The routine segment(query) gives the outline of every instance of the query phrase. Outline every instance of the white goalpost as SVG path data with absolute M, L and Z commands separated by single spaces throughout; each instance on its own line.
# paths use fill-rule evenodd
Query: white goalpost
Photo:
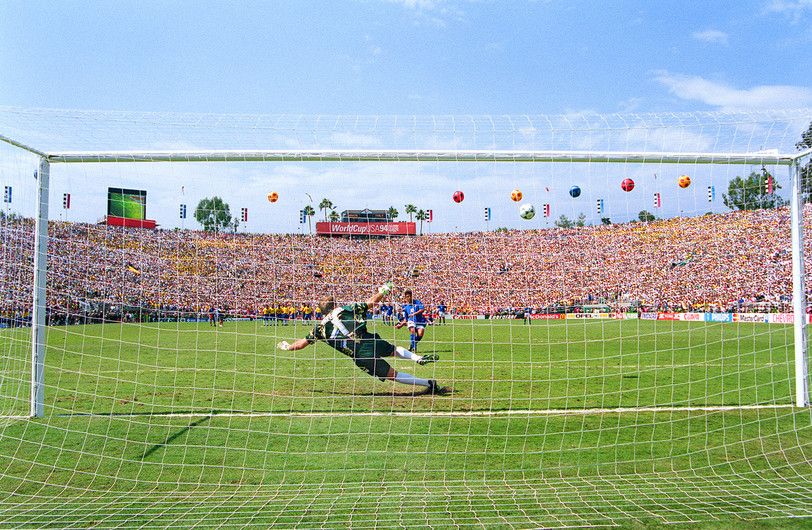
M 0 184 L 6 190 L 0 227 L 0 455 L 0 525 L 373 527 L 390 526 L 557 527 L 810 517 L 812 426 L 808 382 L 807 226 L 810 222 L 810 146 L 795 143 L 812 123 L 812 111 L 533 116 L 274 116 L 157 114 L 0 108 Z M 331 297 L 359 330 L 344 333 L 323 304 Z M 424 304 L 425 321 L 412 315 L 407 289 Z M 536 217 L 521 219 L 519 205 L 531 205 Z

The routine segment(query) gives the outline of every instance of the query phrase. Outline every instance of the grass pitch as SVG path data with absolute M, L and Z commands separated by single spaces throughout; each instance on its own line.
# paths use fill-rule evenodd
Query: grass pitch
M 461 321 L 429 328 L 420 350 L 438 352 L 441 362 L 421 367 L 405 360 L 391 361 L 397 368 L 453 386 L 451 396 L 416 396 L 408 387 L 377 381 L 356 368 L 350 360 L 322 344 L 297 352 L 280 352 L 273 345 L 307 334 L 303 325 L 265 327 L 256 322 L 229 322 L 219 329 L 203 324 L 115 324 L 49 328 L 46 368 L 46 418 L 4 419 L 0 429 L 0 526 L 65 527 L 167 526 L 388 527 L 535 527 L 601 525 L 643 526 L 673 522 L 718 526 L 804 526 L 812 512 L 812 418 L 808 409 L 793 409 L 792 326 L 607 320 L 537 322 L 527 327 L 519 321 Z M 27 414 L 30 330 L 4 330 L 0 398 L 5 417 Z M 376 324 L 376 331 L 401 345 L 408 345 L 408 332 Z

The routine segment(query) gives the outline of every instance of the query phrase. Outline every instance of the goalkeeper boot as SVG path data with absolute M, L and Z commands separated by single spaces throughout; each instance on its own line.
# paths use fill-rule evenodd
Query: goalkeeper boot
M 444 395 L 450 392 L 450 389 L 447 387 L 443 387 L 439 384 L 437 380 L 429 380 L 429 386 L 426 390 L 425 394 L 440 395 Z
M 428 354 L 423 356 L 420 360 L 416 361 L 418 365 L 425 365 L 433 362 L 437 362 L 439 360 L 439 356 L 436 354 Z

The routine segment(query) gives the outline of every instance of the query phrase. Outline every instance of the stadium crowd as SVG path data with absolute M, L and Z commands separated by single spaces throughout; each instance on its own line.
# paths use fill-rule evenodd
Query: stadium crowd
M 340 300 L 360 299 L 385 280 L 392 279 L 401 287 L 411 287 L 422 301 L 430 306 L 444 302 L 451 314 L 505 314 L 530 308 L 535 312 L 577 310 L 602 305 L 618 311 L 629 307 L 667 311 L 791 311 L 790 212 L 783 208 L 634 223 L 562 229 L 436 234 L 404 238 L 352 239 L 270 234 L 219 234 L 188 230 L 142 230 L 78 223 L 54 222 L 50 224 L 48 306 L 52 323 L 91 318 L 120 319 L 137 318 L 145 308 L 153 318 L 207 315 L 211 309 L 244 316 L 288 314 L 297 317 L 312 313 L 313 301 L 330 292 Z M 4 218 L 1 226 L 3 298 L 0 315 L 5 323 L 26 321 L 31 302 L 33 251 L 33 221 Z

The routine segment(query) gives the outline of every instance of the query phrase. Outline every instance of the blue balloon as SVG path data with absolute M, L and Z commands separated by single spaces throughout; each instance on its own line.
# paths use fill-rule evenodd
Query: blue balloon
M 581 193 L 581 189 L 577 186 L 574 186 L 570 188 L 569 193 L 571 197 L 575 198 L 579 197 Z

